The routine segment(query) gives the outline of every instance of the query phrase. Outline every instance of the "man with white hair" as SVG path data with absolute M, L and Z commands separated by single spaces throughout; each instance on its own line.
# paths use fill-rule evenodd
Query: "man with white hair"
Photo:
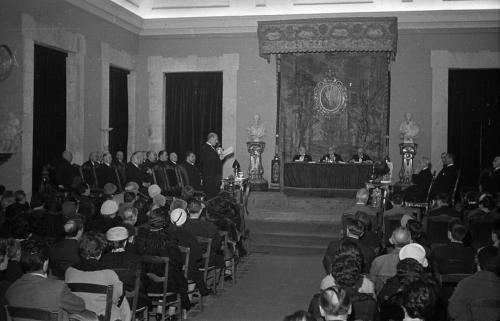
M 89 160 L 82 164 L 81 168 L 84 181 L 91 187 L 94 188 L 98 188 L 99 186 L 98 178 L 97 174 L 99 166 L 99 153 L 97 152 L 91 152 L 89 155 Z
M 147 188 L 150 184 L 147 177 L 145 172 L 141 169 L 142 157 L 142 152 L 134 152 L 131 157 L 130 162 L 126 166 L 126 176 L 127 182 L 133 182 L 137 183 L 140 189 L 143 190 Z
M 351 214 L 354 216 L 356 212 L 360 211 L 365 213 L 371 216 L 371 218 L 376 217 L 377 213 L 375 209 L 374 208 L 367 205 L 369 194 L 368 190 L 366 188 L 362 188 L 357 191 L 356 196 L 356 201 L 355 205 L 344 211 L 345 214 Z

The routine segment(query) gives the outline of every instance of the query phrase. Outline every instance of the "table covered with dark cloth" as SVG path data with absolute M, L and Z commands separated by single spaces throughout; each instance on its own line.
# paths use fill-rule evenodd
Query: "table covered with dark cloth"
M 372 172 L 372 164 L 349 164 L 327 163 L 316 163 L 294 162 L 284 164 L 284 187 L 305 188 L 330 189 L 357 189 L 362 188 L 369 179 Z

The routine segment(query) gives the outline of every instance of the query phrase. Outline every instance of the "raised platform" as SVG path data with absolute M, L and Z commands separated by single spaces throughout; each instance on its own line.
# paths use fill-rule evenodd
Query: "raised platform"
M 251 192 L 249 199 L 248 207 L 249 213 L 246 217 L 247 227 L 251 230 L 250 237 L 250 251 L 254 252 L 284 255 L 314 255 L 323 254 L 329 242 L 339 237 L 341 214 L 355 203 L 354 198 L 333 198 L 294 196 L 288 196 L 280 192 Z

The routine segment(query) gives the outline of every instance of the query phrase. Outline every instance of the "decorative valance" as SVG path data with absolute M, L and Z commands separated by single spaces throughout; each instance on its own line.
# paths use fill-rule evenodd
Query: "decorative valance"
M 384 51 L 389 53 L 394 60 L 397 49 L 397 17 L 374 17 L 372 18 L 342 18 L 320 19 L 294 20 L 268 21 L 258 22 L 258 31 L 260 56 L 269 60 L 271 54 L 296 53 L 329 52 L 364 51 Z

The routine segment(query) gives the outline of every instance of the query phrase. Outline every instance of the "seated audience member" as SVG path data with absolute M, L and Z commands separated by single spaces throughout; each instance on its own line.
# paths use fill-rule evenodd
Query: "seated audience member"
M 409 244 L 404 246 L 399 252 L 399 259 L 402 260 L 408 258 L 412 258 L 419 262 L 424 268 L 428 268 L 428 261 L 426 257 L 426 253 L 425 248 L 420 245 L 420 244 L 415 243 L 411 243 Z
M 102 285 L 113 285 L 113 295 L 111 313 L 111 320 L 119 319 L 123 321 L 130 321 L 131 317 L 131 312 L 128 302 L 121 297 L 124 293 L 123 284 L 114 271 L 108 268 L 100 261 L 103 251 L 106 246 L 106 241 L 103 235 L 93 232 L 89 232 L 83 235 L 79 246 L 80 250 L 81 260 L 68 268 L 65 274 L 65 283 L 86 283 Z M 98 295 L 90 293 L 81 293 L 77 292 L 76 294 L 84 300 L 87 309 L 94 312 L 98 315 L 105 315 L 106 300 L 104 295 Z
M 369 275 L 371 280 L 375 283 L 375 289 L 378 293 L 382 288 L 388 279 L 396 275 L 397 269 L 397 265 L 399 261 L 399 255 L 401 248 L 411 243 L 411 236 L 408 230 L 398 226 L 392 233 L 392 235 L 389 241 L 394 247 L 389 253 L 376 257 L 372 262 Z
M 490 194 L 483 194 L 479 197 L 478 204 L 478 208 L 469 212 L 467 217 L 464 218 L 464 222 L 469 225 L 472 220 L 483 221 L 492 221 L 499 218 L 498 212 L 494 211 L 495 206 L 495 202 L 493 198 Z
M 355 205 L 345 210 L 344 214 L 350 214 L 354 216 L 356 212 L 360 211 L 363 212 L 367 213 L 370 217 L 372 221 L 372 226 L 375 220 L 377 213 L 377 211 L 372 207 L 368 205 L 367 204 L 369 197 L 369 193 L 367 189 L 366 188 L 362 188 L 357 191 L 356 196 L 356 201 Z
M 99 184 L 102 189 L 108 183 L 118 186 L 120 185 L 120 177 L 118 172 L 112 164 L 112 156 L 110 152 L 103 152 L 103 160 L 102 164 L 98 167 L 97 174 Z
M 458 212 L 454 209 L 450 207 L 449 198 L 449 194 L 443 193 L 439 193 L 436 197 L 436 207 L 429 212 L 429 217 L 435 216 L 446 215 L 452 217 L 461 219 L 461 216 L 459 212 Z
M 360 239 L 360 242 L 366 245 L 374 248 L 377 253 L 381 244 L 380 239 L 376 233 L 372 230 L 372 221 L 368 214 L 364 213 L 366 212 L 359 211 L 355 213 L 355 219 L 359 221 L 365 225 L 365 231 L 363 235 Z
M 85 183 L 80 183 L 76 188 L 77 195 L 76 198 L 79 204 L 78 209 L 79 214 L 81 214 L 85 219 L 88 223 L 93 218 L 96 213 L 96 207 L 94 201 L 90 196 L 90 186 Z
M 315 320 L 347 320 L 352 310 L 350 297 L 347 291 L 341 287 L 333 286 L 327 289 L 321 291 L 314 296 L 309 305 L 309 313 L 313 316 Z
M 416 170 L 414 174 L 412 174 L 412 184 L 414 185 L 408 187 L 404 192 L 405 196 L 405 200 L 413 202 L 425 202 L 427 198 L 429 187 L 432 181 L 431 165 L 429 159 L 426 157 L 422 157 L 419 166 Z
M 48 247 L 43 243 L 33 240 L 23 242 L 21 252 L 21 264 L 25 272 L 23 276 L 12 284 L 5 293 L 5 297 L 9 306 L 41 309 L 52 312 L 58 312 L 63 310 L 70 314 L 78 314 L 85 319 L 92 319 L 97 320 L 95 314 L 93 319 L 92 314 L 85 310 L 86 308 L 85 302 L 79 297 L 71 292 L 67 286 L 63 281 L 52 279 L 47 277 L 47 272 L 49 264 L 48 253 Z
M 349 252 L 354 256 L 361 262 L 362 267 L 364 263 L 363 255 L 360 248 L 358 244 L 349 239 L 346 238 L 340 241 L 340 243 L 334 242 L 330 242 L 324 257 L 323 260 L 323 264 L 325 271 L 327 275 L 323 280 L 327 281 L 327 278 L 331 277 L 332 268 L 332 264 L 335 257 L 339 252 Z
M 310 313 L 302 310 L 299 310 L 292 314 L 284 317 L 283 321 L 316 321 Z
M 406 227 L 409 231 L 411 235 L 412 242 L 419 244 L 425 249 L 426 253 L 430 253 L 430 250 L 427 243 L 427 237 L 425 232 L 424 231 L 422 224 L 416 220 L 411 219 L 407 221 L 406 226 Z
M 336 153 L 336 147 L 337 146 L 333 145 L 328 148 L 328 153 L 322 156 L 320 160 L 320 162 L 331 162 L 329 163 L 343 162 L 341 155 Z
M 201 190 L 201 173 L 197 166 L 195 165 L 196 161 L 196 156 L 193 151 L 188 151 L 185 158 L 185 162 L 180 165 L 186 172 L 189 181 L 188 184 L 194 188 L 196 190 Z
M 51 271 L 53 275 L 60 279 L 64 279 L 66 269 L 80 260 L 79 251 L 79 241 L 83 234 L 84 229 L 82 220 L 79 218 L 70 218 L 64 225 L 64 230 L 65 238 L 51 247 L 49 251 L 50 265 Z
M 299 148 L 299 152 L 298 154 L 294 156 L 292 161 L 297 162 L 312 162 L 312 156 L 306 153 L 306 149 L 304 146 L 300 146 Z
M 154 209 L 151 213 L 148 223 L 137 228 L 137 235 L 135 240 L 137 251 L 139 255 L 149 255 L 160 256 L 169 258 L 169 268 L 168 281 L 169 291 L 175 292 L 181 294 L 181 304 L 183 309 L 189 310 L 191 304 L 187 292 L 187 281 L 184 276 L 182 270 L 184 262 L 180 251 L 178 247 L 178 240 L 167 230 L 168 223 L 163 209 Z M 163 283 L 157 282 L 150 282 L 144 285 L 148 292 L 152 292 L 157 293 L 162 291 L 163 287 Z M 152 267 L 145 270 L 145 272 L 163 276 L 162 271 Z
M 100 217 L 90 222 L 88 230 L 91 231 L 98 232 L 104 234 L 111 228 L 120 225 L 122 220 L 117 216 L 118 212 L 118 205 L 115 201 L 111 200 L 107 200 L 102 204 L 100 212 L 102 213 Z
M 498 248 L 500 247 L 500 220 L 496 220 L 493 224 L 492 229 L 491 238 L 494 246 Z
M 431 192 L 431 198 L 435 197 L 440 193 L 446 193 L 449 202 L 452 195 L 457 178 L 458 174 L 458 170 L 454 164 L 454 155 L 450 153 L 441 153 L 441 159 L 443 164 L 443 168 L 438 173 L 432 187 Z
M 192 186 L 188 185 L 185 185 L 182 189 L 181 195 L 181 199 L 182 199 L 187 202 L 189 202 L 193 199 L 195 199 L 195 190 Z
M 10 284 L 20 278 L 23 274 L 22 266 L 20 262 L 21 256 L 21 243 L 17 240 L 13 238 L 10 238 L 5 240 L 1 240 L 0 242 L 5 244 L 6 250 L 6 255 L 7 263 L 6 268 L 0 271 L 0 280 L 8 282 Z
M 479 250 L 477 255 L 478 265 L 478 271 L 474 274 L 460 281 L 457 285 L 449 301 L 448 309 L 449 315 L 454 321 L 464 321 L 469 320 L 468 315 L 467 307 L 473 300 L 480 299 L 500 300 L 500 278 L 498 274 L 499 264 L 499 249 L 493 246 L 488 246 Z M 481 321 L 498 320 L 499 314 L 491 315 L 492 310 L 481 310 Z
M 403 295 L 403 301 L 404 321 L 434 321 L 436 315 L 435 308 L 438 297 L 434 285 L 426 280 L 417 280 L 406 286 Z
M 136 226 L 138 219 L 138 211 L 135 207 L 131 206 L 127 206 L 129 207 L 124 207 L 120 214 L 121 218 L 122 218 L 122 222 L 124 225 L 128 225 L 133 227 Z
M 474 249 L 465 247 L 462 242 L 467 233 L 466 227 L 459 223 L 451 225 L 447 235 L 451 243 L 434 248 L 431 253 L 434 271 L 440 274 L 459 273 L 473 273 L 475 268 L 474 259 Z
M 14 203 L 13 203 L 6 207 L 5 215 L 6 221 L 9 221 L 19 214 L 29 210 L 31 208 L 30 207 L 26 199 L 26 194 L 23 190 L 19 190 L 14 193 Z
M 352 157 L 350 161 L 352 163 L 371 163 L 373 162 L 371 158 L 365 153 L 363 148 L 358 148 L 357 153 L 354 155 Z
M 403 195 L 401 193 L 397 193 L 393 196 L 392 200 L 392 204 L 393 206 L 394 207 L 389 210 L 384 211 L 383 216 L 387 217 L 395 215 L 402 215 L 400 216 L 409 215 L 415 217 L 416 217 L 417 212 L 416 214 L 417 209 L 412 208 L 404 207 Z
M 486 175 L 482 175 L 480 182 L 481 191 L 487 193 L 491 194 L 495 198 L 500 191 L 500 156 L 496 156 L 492 162 L 492 167 L 491 172 L 488 168 Z

